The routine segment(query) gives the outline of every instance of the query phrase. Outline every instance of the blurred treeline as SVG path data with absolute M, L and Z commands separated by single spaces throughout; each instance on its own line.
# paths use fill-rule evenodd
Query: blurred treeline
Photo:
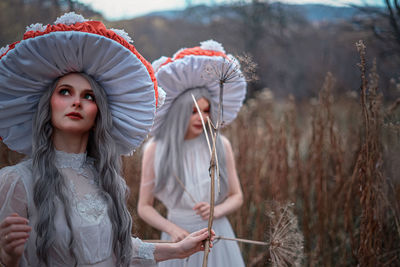
M 378 37 L 376 31 L 386 32 L 394 26 L 386 14 L 390 12 L 383 8 L 373 12 L 369 9 L 360 10 L 359 15 L 345 20 L 309 21 L 301 14 L 278 3 L 272 4 L 267 1 L 232 1 L 229 5 L 209 7 L 205 6 L 197 6 L 189 8 L 172 16 L 153 15 L 140 17 L 129 20 L 106 22 L 101 15 L 77 1 L 67 0 L 1 0 L 0 5 L 0 47 L 21 39 L 25 26 L 39 22 L 44 24 L 53 22 L 57 17 L 66 12 L 74 11 L 90 19 L 102 19 L 108 26 L 125 29 L 133 39 L 135 46 L 150 62 L 162 56 L 172 56 L 179 48 L 199 45 L 200 41 L 213 39 L 223 44 L 227 52 L 234 54 L 249 54 L 257 65 L 258 81 L 249 84 L 249 98 L 261 89 L 268 88 L 279 98 L 292 94 L 297 100 L 317 96 L 319 87 L 322 83 L 327 72 L 331 72 L 337 79 L 337 94 L 346 94 L 359 88 L 357 77 L 357 58 L 354 43 L 362 38 L 369 48 L 369 65 L 375 57 L 379 67 L 377 72 L 380 77 L 380 84 L 385 100 L 396 98 L 400 93 L 394 86 L 399 76 L 400 63 L 398 50 L 388 50 L 389 44 L 400 47 L 395 38 L 389 41 Z
M 74 11 L 81 14 L 85 17 L 95 18 L 96 17 L 101 18 L 102 15 L 92 10 L 88 7 L 73 0 L 0 0 L 0 47 L 1 47 L 16 41 L 20 41 L 27 25 L 37 23 L 41 23 L 44 25 L 54 22 L 58 16 L 70 11 Z
M 358 80 L 354 79 L 359 73 L 356 65 L 357 57 L 354 44 L 361 39 L 368 45 L 370 62 L 376 57 L 379 66 L 378 73 L 381 78 L 381 87 L 386 100 L 400 95 L 400 91 L 392 90 L 391 79 L 399 77 L 400 58 L 395 58 L 393 53 L 386 53 L 385 47 L 389 43 L 380 41 L 375 35 L 368 24 L 371 16 L 376 20 L 377 16 L 360 10 L 360 16 L 344 21 L 330 21 L 310 22 L 300 14 L 290 10 L 279 4 L 270 4 L 264 1 L 253 1 L 249 4 L 244 4 L 239 0 L 230 5 L 211 8 L 200 6 L 186 9 L 178 18 L 174 19 L 157 16 L 149 16 L 111 23 L 116 28 L 123 28 L 133 37 L 135 44 L 148 60 L 154 60 L 162 56 L 172 56 L 180 47 L 190 47 L 198 45 L 200 41 L 213 39 L 223 44 L 227 52 L 234 54 L 246 53 L 253 57 L 254 62 L 258 65 L 257 72 L 259 80 L 249 85 L 249 97 L 254 96 L 254 92 L 264 88 L 269 88 L 276 97 L 285 97 L 289 94 L 293 94 L 297 100 L 316 96 L 327 72 L 331 72 L 337 78 L 337 94 L 344 94 L 359 88 Z M 381 30 L 391 27 L 385 18 L 381 18 Z M 208 18 L 204 17 L 204 8 L 208 11 Z

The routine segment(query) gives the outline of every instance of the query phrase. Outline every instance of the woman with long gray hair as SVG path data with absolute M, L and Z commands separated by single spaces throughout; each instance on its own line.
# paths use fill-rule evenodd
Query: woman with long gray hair
M 0 266 L 105 266 L 155 266 L 156 262 L 174 258 L 182 258 L 204 249 L 202 241 L 208 237 L 207 229 L 198 230 L 177 244 L 156 244 L 144 243 L 140 239 L 131 237 L 132 219 L 126 205 L 128 189 L 121 175 L 120 155 L 130 153 L 142 142 L 152 124 L 159 93 L 152 68 L 130 43 L 129 35 L 120 30 L 109 30 L 101 22 L 85 20 L 82 16 L 69 13 L 61 17 L 52 25 L 35 24 L 28 27 L 23 40 L 0 50 L 0 137 L 10 149 L 26 154 L 28 158 L 21 163 L 0 170 Z
M 219 87 L 215 80 L 205 78 L 207 70 L 219 68 L 220 64 L 237 64 L 228 57 L 220 44 L 211 40 L 202 43 L 200 47 L 181 49 L 171 58 L 163 57 L 153 63 L 158 83 L 167 93 L 165 103 L 157 112 L 152 131 L 153 136 L 145 146 L 142 162 L 142 174 L 138 208 L 139 216 L 149 224 L 162 231 L 162 239 L 176 242 L 183 239 L 191 232 L 207 226 L 210 213 L 210 178 L 209 171 L 211 155 L 204 132 L 201 117 L 206 121 L 208 116 L 216 125 L 219 94 Z M 213 228 L 218 235 L 234 238 L 234 233 L 226 216 L 240 207 L 243 201 L 242 191 L 236 170 L 232 148 L 227 138 L 219 134 L 216 143 L 216 148 L 220 174 L 220 182 L 215 193 L 216 197 Z M 246 83 L 239 74 L 224 88 L 223 103 L 224 110 L 222 120 L 228 125 L 235 117 L 242 104 L 246 90 Z M 213 248 L 213 252 L 208 259 L 208 266 L 245 266 L 237 243 L 230 241 L 218 241 Z M 159 266 L 201 266 L 204 255 L 196 254 L 184 260 L 170 260 L 159 263 Z M 154 208 L 154 198 L 159 199 L 167 209 L 168 214 L 166 219 Z

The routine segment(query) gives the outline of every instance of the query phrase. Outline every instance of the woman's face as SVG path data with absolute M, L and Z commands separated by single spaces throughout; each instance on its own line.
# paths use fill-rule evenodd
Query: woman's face
M 89 82 L 82 76 L 76 73 L 72 73 L 64 76 L 59 80 L 51 97 L 51 121 L 55 132 L 56 131 L 77 134 L 86 134 L 94 125 L 98 110 L 97 103 L 96 105 L 94 94 Z
M 185 136 L 185 139 L 192 139 L 198 136 L 203 132 L 203 128 L 200 116 L 197 109 L 195 105 L 193 105 L 192 115 L 191 115 L 188 126 Z M 207 117 L 209 116 L 210 108 L 209 102 L 206 98 L 201 98 L 197 100 L 197 103 L 202 114 L 204 121 L 207 122 Z

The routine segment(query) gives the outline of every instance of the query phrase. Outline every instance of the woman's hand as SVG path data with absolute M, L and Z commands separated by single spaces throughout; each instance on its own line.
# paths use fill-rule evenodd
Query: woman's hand
M 198 202 L 193 208 L 193 209 L 196 213 L 197 214 L 201 216 L 203 220 L 208 220 L 210 215 L 210 204 L 206 202 Z M 214 218 L 219 218 L 219 211 L 218 206 L 214 206 Z
M 155 243 L 154 259 L 158 262 L 171 259 L 181 258 L 185 258 L 197 252 L 202 251 L 205 249 L 204 245 L 205 241 L 208 237 L 208 229 L 204 227 L 204 229 L 194 232 L 190 234 L 185 238 L 177 243 Z M 215 236 L 214 231 L 211 231 L 211 241 L 213 241 Z M 212 247 L 212 242 L 209 246 Z
M 22 217 L 15 213 L 14 213 L 4 219 L 0 224 L 0 253 L 1 261 L 7 266 L 18 266 L 21 257 L 24 251 L 24 246 L 26 242 L 29 237 L 29 232 L 31 231 L 31 227 L 28 225 L 28 221 L 26 218 Z
M 178 242 L 182 240 L 188 236 L 189 234 L 187 231 L 174 224 L 173 224 L 168 232 L 169 236 L 170 235 L 172 243 L 173 242 Z
M 228 192 L 227 196 L 223 202 L 218 204 L 214 206 L 213 218 L 218 219 L 231 213 L 239 208 L 243 203 L 243 194 L 241 188 L 240 182 L 237 173 L 233 153 L 230 143 L 225 137 L 221 136 L 225 147 L 226 165 L 226 169 L 228 173 Z M 195 210 L 196 214 L 200 215 L 203 220 L 208 220 L 210 216 L 210 204 L 206 202 L 199 202 L 192 208 Z
M 193 209 L 196 213 L 196 214 L 201 216 L 203 220 L 208 220 L 208 219 L 210 215 L 210 204 L 206 202 L 198 202 L 193 208 Z
M 209 235 L 208 234 L 208 230 L 209 229 L 205 228 L 198 231 L 192 233 L 186 237 L 186 238 L 179 242 L 177 244 L 180 251 L 179 256 L 179 258 L 184 258 L 188 257 L 193 254 L 200 251 L 204 251 L 205 247 L 204 244 Z M 211 234 L 211 241 L 213 241 L 215 236 L 215 233 L 212 229 Z M 210 248 L 211 248 L 213 244 L 211 242 L 210 244 Z

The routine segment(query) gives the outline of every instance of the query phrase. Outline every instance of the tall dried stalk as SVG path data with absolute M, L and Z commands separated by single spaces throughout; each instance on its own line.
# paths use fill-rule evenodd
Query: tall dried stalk
M 208 256 L 210 251 L 211 237 L 211 233 L 213 222 L 214 215 L 215 199 L 215 176 L 220 174 L 215 171 L 217 170 L 216 165 L 217 167 L 216 158 L 216 142 L 217 132 L 213 133 L 214 132 L 210 131 L 211 135 L 213 135 L 213 141 L 211 158 L 210 165 L 210 170 L 211 184 L 210 188 L 211 192 L 210 197 L 210 213 L 208 221 L 208 230 L 209 236 L 206 241 L 205 243 L 205 247 L 203 261 L 203 267 L 206 267 L 208 263 Z
M 238 77 L 244 77 L 240 69 L 240 65 L 234 58 L 230 57 L 229 59 L 225 59 L 219 64 L 214 62 L 214 63 L 209 64 L 205 71 L 210 76 L 217 79 L 219 86 L 219 98 L 217 116 L 217 121 L 215 127 L 210 127 L 210 133 L 213 137 L 213 144 L 210 165 L 211 189 L 210 196 L 210 214 L 208 222 L 208 227 L 209 237 L 206 242 L 205 247 L 202 267 L 206 267 L 208 263 L 208 256 L 210 249 L 211 235 L 211 231 L 213 223 L 213 217 L 215 205 L 215 177 L 218 176 L 218 185 L 219 183 L 219 174 L 216 150 L 216 141 L 221 127 L 224 123 L 223 116 L 223 105 L 224 85 L 227 83 L 236 83 Z M 248 73 L 254 73 L 255 65 L 248 56 L 241 58 L 246 64 L 245 71 Z M 202 113 L 199 109 L 198 113 Z M 202 122 L 204 126 L 204 121 L 202 121 Z M 207 132 L 205 132 L 206 136 Z
M 356 175 L 360 189 L 359 191 L 361 210 L 360 232 L 359 243 L 357 254 L 357 259 L 362 266 L 375 266 L 378 264 L 382 239 L 382 229 L 378 222 L 382 220 L 382 203 L 377 190 L 381 190 L 380 188 L 383 184 L 382 178 L 382 173 L 379 166 L 381 165 L 381 154 L 379 142 L 379 134 L 376 127 L 379 120 L 377 117 L 376 107 L 370 106 L 372 98 L 376 98 L 376 92 L 375 88 L 369 92 L 368 91 L 368 84 L 366 76 L 366 64 L 365 60 L 366 48 L 362 41 L 356 44 L 360 55 L 361 87 L 361 105 L 363 113 L 364 131 L 363 144 L 361 148 L 358 160 L 355 165 Z M 368 93 L 370 94 L 370 103 L 367 102 Z

